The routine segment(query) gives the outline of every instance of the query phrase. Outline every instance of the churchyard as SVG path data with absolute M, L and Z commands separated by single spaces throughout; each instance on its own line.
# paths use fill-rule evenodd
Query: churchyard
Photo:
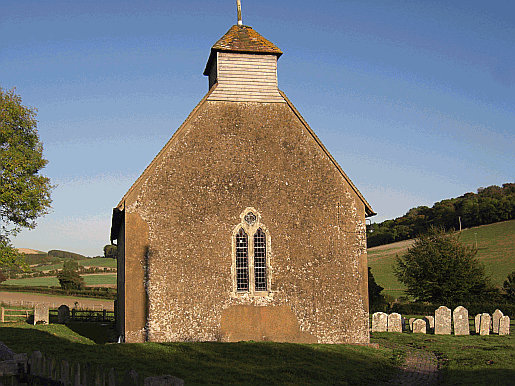
M 128 370 L 134 370 L 138 375 L 141 385 L 144 378 L 169 374 L 184 380 L 186 385 L 228 384 L 305 385 L 368 384 L 380 385 L 399 376 L 399 368 L 409 357 L 418 353 L 432 353 L 438 360 L 440 385 L 507 385 L 515 378 L 515 351 L 514 324 L 511 320 L 511 335 L 501 335 L 489 330 L 489 335 L 483 335 L 475 330 L 475 316 L 463 317 L 463 310 L 459 310 L 462 316 L 455 319 L 467 323 L 469 335 L 457 335 L 452 322 L 450 335 L 440 335 L 430 331 L 415 333 L 409 328 L 410 320 L 424 320 L 422 315 L 403 315 L 407 326 L 403 333 L 381 332 L 371 331 L 371 346 L 273 343 L 275 342 L 241 342 L 235 343 L 199 342 L 126 344 L 109 343 L 116 340 L 112 322 L 72 322 L 58 325 L 55 314 L 50 320 L 51 324 L 30 325 L 25 322 L 5 323 L 0 328 L 0 340 L 17 353 L 27 353 L 29 357 L 37 350 L 47 357 L 47 362 L 61 363 L 65 358 L 70 369 L 76 362 L 88 367 L 93 375 L 99 364 L 104 368 L 106 379 L 111 368 L 115 369 L 118 378 L 122 381 Z

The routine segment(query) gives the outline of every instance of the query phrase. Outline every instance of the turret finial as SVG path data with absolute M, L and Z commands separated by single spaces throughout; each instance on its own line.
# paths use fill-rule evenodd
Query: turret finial
M 238 20 L 237 24 L 240 25 L 242 25 L 241 7 L 241 1 L 239 0 L 237 0 L 237 14 Z

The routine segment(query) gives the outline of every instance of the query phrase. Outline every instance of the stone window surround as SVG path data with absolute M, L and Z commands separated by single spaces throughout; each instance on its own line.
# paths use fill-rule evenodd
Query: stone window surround
M 232 253 L 231 275 L 232 279 L 232 291 L 231 293 L 233 297 L 266 297 L 271 296 L 271 272 L 272 272 L 270 264 L 271 248 L 271 240 L 270 233 L 267 228 L 261 222 L 261 215 L 254 207 L 247 207 L 240 215 L 241 222 L 235 226 L 231 235 Z M 237 291 L 236 274 L 236 236 L 240 229 L 244 230 L 248 236 L 248 258 L 249 280 L 249 287 L 248 291 Z M 260 228 L 266 237 L 266 273 L 267 291 L 256 291 L 255 288 L 254 255 L 254 235 Z M 255 220 L 251 225 L 245 220 L 245 216 L 251 212 L 256 216 Z

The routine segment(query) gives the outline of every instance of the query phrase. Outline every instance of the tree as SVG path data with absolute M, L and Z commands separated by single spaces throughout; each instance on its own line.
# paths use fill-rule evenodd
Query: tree
M 384 288 L 376 283 L 375 279 L 371 271 L 371 267 L 368 267 L 368 283 L 369 303 L 372 304 L 379 304 L 383 302 L 384 301 L 384 297 L 381 293 Z
M 14 89 L 5 92 L 0 86 L 0 265 L 17 265 L 21 256 L 10 244 L 10 237 L 15 235 L 23 228 L 34 228 L 36 224 L 36 219 L 48 212 L 51 203 L 50 194 L 52 186 L 49 179 L 39 174 L 40 170 L 44 168 L 47 163 L 42 154 L 43 149 L 37 133 L 36 109 L 24 106 L 19 96 L 15 94 Z
M 71 261 L 66 261 L 63 265 L 63 269 L 56 275 L 60 283 L 62 289 L 67 290 L 79 290 L 84 288 L 85 284 L 84 279 L 80 276 L 78 271 L 79 267 L 77 262 Z
M 115 245 L 105 245 L 103 249 L 105 258 L 111 258 L 116 259 L 117 257 L 117 246 Z
M 396 276 L 407 288 L 406 292 L 411 295 L 417 300 L 438 303 L 452 303 L 484 299 L 485 297 L 494 293 L 495 291 L 486 275 L 484 266 L 476 257 L 477 252 L 475 248 L 463 245 L 459 239 L 459 235 L 453 232 L 447 233 L 441 229 L 431 228 L 429 232 L 419 237 L 403 256 L 397 256 L 394 271 Z
M 512 272 L 512 273 L 508 275 L 507 279 L 504 281 L 503 286 L 504 295 L 507 300 L 512 303 L 515 303 L 515 271 Z

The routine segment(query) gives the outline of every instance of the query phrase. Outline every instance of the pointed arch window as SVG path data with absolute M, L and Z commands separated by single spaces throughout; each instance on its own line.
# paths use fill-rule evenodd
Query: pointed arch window
M 270 258 L 269 254 L 270 242 L 270 237 L 265 226 L 261 223 L 259 214 L 254 208 L 247 208 L 240 216 L 241 222 L 233 232 L 233 282 L 235 294 L 249 294 L 252 296 L 264 296 L 268 295 L 270 287 Z
M 249 287 L 249 280 L 248 257 L 248 238 L 246 233 L 241 227 L 236 236 L 236 279 L 237 291 L 248 291 Z

